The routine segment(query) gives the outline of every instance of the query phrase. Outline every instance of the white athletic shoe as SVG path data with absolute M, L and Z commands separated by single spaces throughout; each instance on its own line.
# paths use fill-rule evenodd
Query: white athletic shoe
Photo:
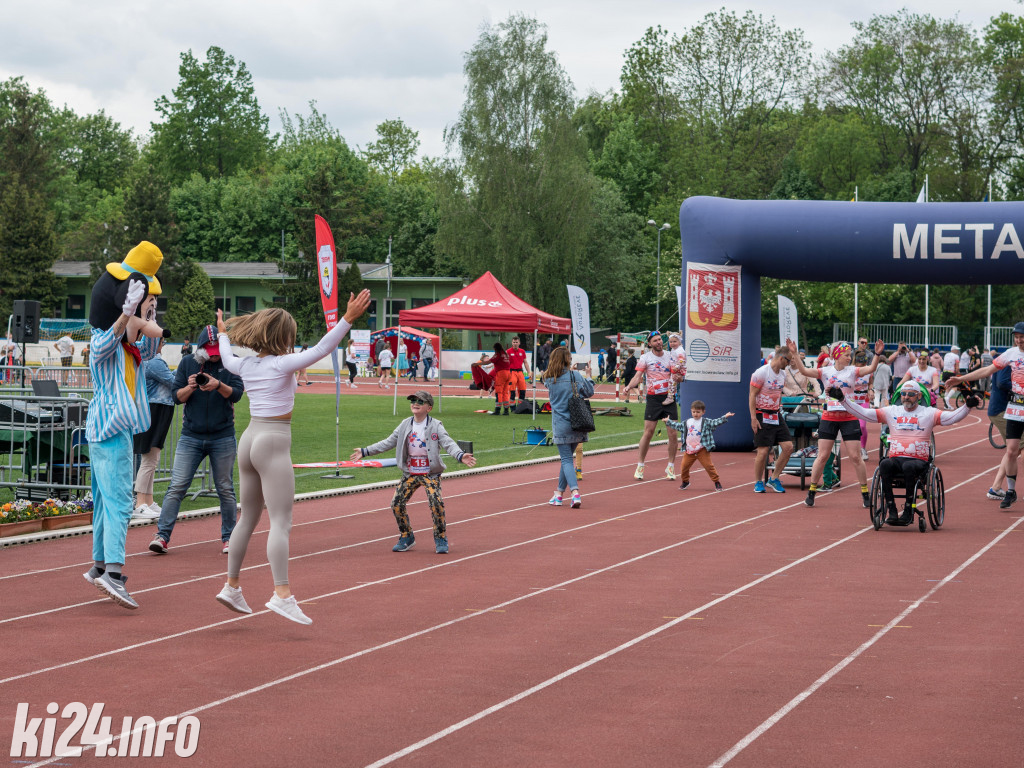
M 265 604 L 267 608 L 294 622 L 306 625 L 312 624 L 312 620 L 304 614 L 293 595 L 284 600 L 275 593 L 272 597 L 270 601 Z
M 247 604 L 242 594 L 241 587 L 232 587 L 226 583 L 220 592 L 216 597 L 217 601 L 224 605 L 231 610 L 243 614 L 251 614 L 252 610 Z
M 158 516 L 162 513 L 162 507 L 155 502 L 148 505 L 151 510 Z
M 146 505 L 139 505 L 132 514 L 132 519 L 153 519 L 157 518 L 161 515 Z

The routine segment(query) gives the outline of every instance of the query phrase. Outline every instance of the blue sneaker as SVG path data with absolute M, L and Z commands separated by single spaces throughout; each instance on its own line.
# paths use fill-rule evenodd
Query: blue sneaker
M 772 478 L 768 480 L 767 485 L 772 491 L 779 493 L 784 493 L 786 492 L 780 480 Z
M 765 483 L 759 479 L 755 484 L 754 489 L 754 493 L 766 493 Z
M 448 554 L 449 550 L 449 547 L 447 539 L 436 536 L 434 537 L 435 545 L 435 554 Z
M 403 552 L 411 549 L 415 542 L 415 537 L 411 534 L 407 536 L 401 536 L 396 544 L 393 548 L 393 552 Z

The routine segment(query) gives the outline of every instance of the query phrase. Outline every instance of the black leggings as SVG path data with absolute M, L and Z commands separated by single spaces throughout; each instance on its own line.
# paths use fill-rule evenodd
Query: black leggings
M 349 372 L 349 376 L 350 384 L 354 382 L 356 377 L 357 369 L 357 365 L 353 362 L 345 362 Z
M 884 458 L 879 464 L 879 469 L 885 499 L 887 503 L 895 503 L 892 488 L 892 480 L 898 471 L 904 476 L 908 504 L 914 500 L 912 496 L 916 481 L 925 474 L 927 467 L 927 463 L 920 459 L 901 456 Z

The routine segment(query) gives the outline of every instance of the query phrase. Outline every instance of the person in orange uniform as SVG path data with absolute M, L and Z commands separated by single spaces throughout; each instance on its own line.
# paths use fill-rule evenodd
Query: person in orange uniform
M 505 415 L 509 415 L 511 402 L 510 397 L 510 370 L 511 364 L 509 356 L 500 342 L 494 342 L 494 354 L 489 358 L 479 360 L 479 365 L 493 365 L 493 370 L 495 398 L 495 409 L 492 415 L 501 415 L 503 410 Z
M 520 402 L 526 402 L 526 382 L 530 372 L 526 351 L 521 348 L 520 337 L 517 335 L 512 338 L 512 346 L 506 352 L 510 362 L 510 378 L 509 385 L 511 398 L 513 394 L 518 395 L 513 399 L 513 404 L 518 406 Z

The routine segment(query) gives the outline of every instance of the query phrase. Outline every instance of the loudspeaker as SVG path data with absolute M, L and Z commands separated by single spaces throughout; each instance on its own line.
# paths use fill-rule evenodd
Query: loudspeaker
M 40 302 L 27 300 L 15 300 L 13 304 L 13 341 L 21 343 L 39 343 Z

